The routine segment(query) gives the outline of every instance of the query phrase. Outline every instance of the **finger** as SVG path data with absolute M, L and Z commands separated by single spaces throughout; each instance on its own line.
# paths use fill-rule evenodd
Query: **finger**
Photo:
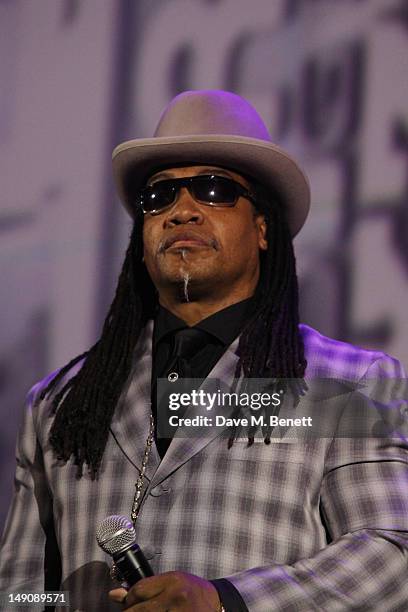
M 118 603 L 123 603 L 128 593 L 125 588 L 118 588 L 111 590 L 108 594 L 110 599 L 115 602 Z
M 131 604 L 149 600 L 162 592 L 168 583 L 168 578 L 163 579 L 165 575 L 159 575 L 145 578 L 139 581 L 131 588 L 127 594 L 127 603 Z
M 154 612 L 167 612 L 179 610 L 182 612 L 190 612 L 193 608 L 190 606 L 186 608 L 184 602 L 181 608 L 177 602 L 173 602 L 172 599 L 167 596 L 165 592 L 148 600 L 130 603 L 128 596 L 124 604 L 123 612 Z

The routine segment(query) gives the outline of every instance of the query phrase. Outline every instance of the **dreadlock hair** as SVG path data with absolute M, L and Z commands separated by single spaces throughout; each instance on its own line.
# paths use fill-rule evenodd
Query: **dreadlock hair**
M 303 379 L 307 364 L 304 354 L 304 344 L 299 329 L 299 302 L 295 255 L 289 228 L 286 221 L 284 209 L 277 195 L 268 193 L 262 185 L 256 183 L 252 189 L 256 203 L 254 213 L 264 215 L 266 223 L 266 232 L 267 250 L 260 253 L 260 275 L 252 307 L 252 315 L 240 335 L 238 349 L 239 357 L 234 375 L 238 379 L 241 373 L 248 379 L 275 379 L 275 389 L 284 388 L 292 391 L 295 407 L 301 396 L 305 393 L 307 386 Z M 270 444 L 272 426 L 261 427 L 265 443 Z M 227 448 L 231 448 L 240 428 L 235 426 L 230 433 Z M 250 427 L 248 431 L 248 447 L 253 444 L 256 427 Z
M 143 212 L 136 211 L 133 229 L 114 298 L 105 321 L 100 338 L 89 350 L 75 358 L 59 371 L 40 395 L 40 400 L 53 394 L 51 411 L 55 416 L 50 432 L 50 442 L 58 459 L 67 462 L 72 455 L 78 468 L 78 478 L 82 475 L 84 464 L 88 466 L 92 478 L 96 477 L 108 438 L 111 421 L 123 387 L 131 372 L 134 349 L 143 328 L 149 318 L 153 318 L 158 302 L 155 289 L 143 262 Z M 235 375 L 238 379 L 241 372 L 247 377 L 303 378 L 306 364 L 302 339 L 298 330 L 298 292 L 294 254 L 290 235 L 281 206 L 271 200 L 262 187 L 255 186 L 257 211 L 265 215 L 267 226 L 266 237 L 269 249 L 261 254 L 261 272 L 254 299 L 252 314 L 239 339 L 239 359 Z M 78 372 L 66 382 L 63 378 L 83 360 Z
M 268 247 L 266 251 L 261 253 L 261 272 L 254 298 L 253 315 L 241 334 L 239 342 L 239 360 L 237 364 L 236 377 L 242 372 L 246 378 L 257 378 L 270 377 L 286 379 L 293 378 L 303 378 L 306 367 L 303 341 L 299 333 L 298 286 L 294 251 L 289 229 L 284 214 L 284 210 L 277 197 L 268 195 L 262 186 L 256 184 L 255 189 L 256 212 L 264 215 L 266 222 L 266 238 Z
M 72 454 L 81 476 L 84 462 L 89 466 L 93 478 L 97 473 L 107 441 L 111 420 L 123 386 L 130 372 L 134 347 L 147 320 L 153 316 L 156 300 L 154 287 L 143 263 L 143 243 L 142 239 L 143 213 L 137 210 L 130 240 L 114 298 L 104 323 L 100 339 L 86 352 L 73 359 L 59 371 L 40 395 L 41 400 L 57 388 L 68 372 L 80 361 L 84 360 L 79 372 L 69 379 L 55 395 L 52 402 L 52 410 L 56 415 L 50 431 L 50 442 L 59 460 L 67 462 Z

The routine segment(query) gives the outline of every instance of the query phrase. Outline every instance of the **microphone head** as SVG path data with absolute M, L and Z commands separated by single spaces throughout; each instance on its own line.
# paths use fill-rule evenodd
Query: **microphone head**
M 135 543 L 136 537 L 135 529 L 130 519 L 125 516 L 117 515 L 111 515 L 104 519 L 100 524 L 97 530 L 96 537 L 98 543 L 101 548 L 110 555 L 115 555 Z

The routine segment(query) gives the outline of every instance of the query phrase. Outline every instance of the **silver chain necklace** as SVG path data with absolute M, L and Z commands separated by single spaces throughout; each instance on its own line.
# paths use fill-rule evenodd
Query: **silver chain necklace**
M 131 519 L 134 526 L 138 517 L 140 509 L 140 500 L 144 483 L 145 474 L 146 468 L 154 439 L 154 418 L 152 413 L 150 416 L 150 425 L 148 437 L 147 437 L 145 446 L 144 453 L 138 478 L 135 484 L 135 492 L 132 505 L 131 514 Z
M 134 528 L 140 511 L 140 503 L 145 477 L 145 473 L 154 438 L 154 418 L 151 412 L 150 419 L 150 423 L 148 436 L 146 440 L 144 452 L 139 475 L 135 484 L 135 492 L 132 504 L 131 513 L 131 518 Z M 110 572 L 110 575 L 113 580 L 118 580 L 119 576 L 116 564 L 113 562 Z

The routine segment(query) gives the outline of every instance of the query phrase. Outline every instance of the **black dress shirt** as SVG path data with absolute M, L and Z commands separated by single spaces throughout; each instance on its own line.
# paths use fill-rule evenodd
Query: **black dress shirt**
M 227 348 L 240 333 L 250 313 L 253 300 L 249 298 L 226 308 L 212 315 L 201 321 L 194 327 L 207 333 L 208 341 L 189 361 L 192 378 L 204 379 L 211 371 Z M 185 322 L 164 308 L 160 307 L 155 322 L 153 338 L 152 394 L 154 395 L 155 387 L 154 383 L 157 379 L 165 376 L 167 365 L 171 361 L 174 333 L 188 327 Z M 162 459 L 170 444 L 171 440 L 166 438 L 157 439 L 157 433 L 155 430 L 155 440 L 159 454 Z M 156 418 L 156 406 L 155 397 L 152 397 L 153 414 Z
M 205 331 L 208 336 L 208 342 L 190 359 L 191 378 L 205 378 L 210 372 L 228 347 L 239 334 L 249 317 L 253 306 L 253 299 L 249 298 L 224 309 L 199 322 L 195 327 Z M 171 357 L 174 335 L 176 331 L 188 327 L 185 322 L 164 308 L 160 307 L 155 320 L 153 339 L 152 393 L 154 395 L 156 379 L 163 377 Z M 218 579 L 212 581 L 227 612 L 249 612 L 240 594 L 231 582 L 225 579 Z M 155 431 L 155 441 L 159 453 L 162 459 L 170 444 L 171 440 L 162 438 L 158 439 Z M 156 398 L 152 397 L 153 412 L 156 410 Z
M 190 364 L 195 378 L 205 378 L 220 358 L 227 348 L 239 334 L 247 320 L 254 299 L 250 298 L 219 311 L 196 324 L 195 328 L 205 331 L 208 335 L 208 343 L 193 358 Z M 166 364 L 170 357 L 173 336 L 175 332 L 188 326 L 185 322 L 164 308 L 160 307 L 155 322 L 153 338 L 153 377 L 159 377 L 163 375 Z

